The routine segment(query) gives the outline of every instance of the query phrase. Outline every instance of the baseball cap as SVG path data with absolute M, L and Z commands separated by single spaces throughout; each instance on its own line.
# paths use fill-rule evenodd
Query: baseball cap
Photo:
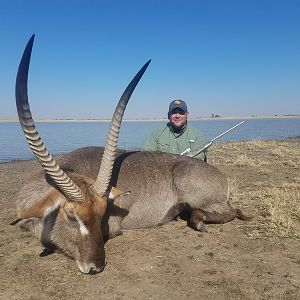
M 187 110 L 187 106 L 185 102 L 182 100 L 178 99 L 173 101 L 172 101 L 169 106 L 169 113 L 176 108 L 180 108 L 181 109 L 185 112 L 189 111 Z

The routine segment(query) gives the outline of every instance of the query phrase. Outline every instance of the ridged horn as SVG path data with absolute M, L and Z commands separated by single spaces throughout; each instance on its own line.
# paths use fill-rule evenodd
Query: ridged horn
M 79 188 L 64 172 L 49 153 L 37 131 L 33 120 L 28 101 L 27 87 L 29 66 L 34 39 L 34 35 L 33 34 L 28 42 L 23 54 L 18 70 L 15 89 L 16 105 L 20 123 L 27 141 L 34 154 L 39 161 L 46 172 L 60 189 L 69 201 L 79 201 L 81 202 L 85 200 L 84 196 Z
M 126 108 L 128 102 L 133 92 L 139 81 L 143 75 L 151 61 L 150 59 L 140 70 L 135 76 L 129 84 L 125 90 L 119 101 L 114 113 L 108 132 L 105 148 L 101 164 L 97 178 L 94 184 L 94 188 L 98 195 L 104 195 L 107 189 L 111 178 L 113 166 L 116 154 L 117 144 L 120 131 L 120 128 L 124 112 Z

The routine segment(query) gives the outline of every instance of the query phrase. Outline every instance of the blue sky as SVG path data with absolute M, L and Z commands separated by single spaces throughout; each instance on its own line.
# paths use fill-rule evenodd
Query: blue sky
M 131 98 L 124 118 L 158 118 L 166 116 L 168 105 L 171 100 L 178 98 L 186 100 L 192 117 L 207 117 L 214 113 L 224 116 L 235 116 L 300 114 L 300 1 L 254 0 L 224 1 L 210 0 L 138 0 L 83 1 L 1 0 L 0 5 L 0 35 L 2 40 L 0 50 L 0 118 L 15 118 L 14 86 L 17 68 L 25 45 L 32 34 L 36 34 L 29 75 L 29 98 L 34 118 L 110 118 L 117 102 L 124 89 L 134 75 L 149 58 L 153 60 Z

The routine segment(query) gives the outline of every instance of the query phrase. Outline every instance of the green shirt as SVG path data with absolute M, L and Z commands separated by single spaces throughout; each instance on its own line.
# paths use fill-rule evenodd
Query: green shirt
M 175 154 L 180 154 L 189 148 L 193 151 L 193 150 L 198 149 L 204 146 L 205 142 L 204 137 L 197 129 L 187 124 L 183 129 L 178 132 L 175 132 L 169 122 L 168 124 L 159 127 L 153 131 L 147 140 L 144 146 L 144 150 L 156 151 L 160 151 Z M 199 158 L 204 159 L 204 153 L 201 153 L 195 157 Z

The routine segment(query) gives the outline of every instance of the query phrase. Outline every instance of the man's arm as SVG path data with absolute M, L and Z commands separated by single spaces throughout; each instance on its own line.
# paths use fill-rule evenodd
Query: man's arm
M 205 144 L 205 140 L 204 136 L 201 132 L 196 129 L 194 129 L 193 136 L 194 139 L 194 143 L 192 143 L 191 151 L 202 148 Z M 205 152 L 204 154 L 203 152 L 199 154 L 194 157 L 204 160 L 205 156 Z
M 156 129 L 154 130 L 153 130 L 149 137 L 147 139 L 144 145 L 143 150 L 150 151 L 154 151 L 158 150 L 158 144 L 157 129 Z

